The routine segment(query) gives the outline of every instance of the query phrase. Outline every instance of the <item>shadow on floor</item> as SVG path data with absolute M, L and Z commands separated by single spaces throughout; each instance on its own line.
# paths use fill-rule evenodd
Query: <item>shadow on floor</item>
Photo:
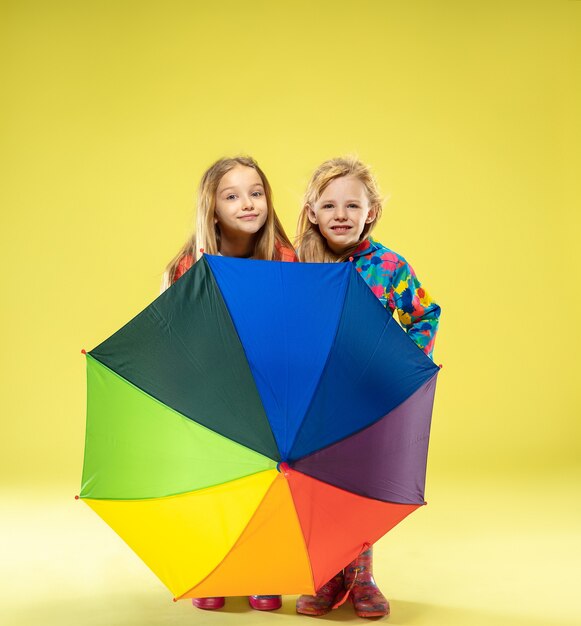
M 164 594 L 145 593 L 141 594 L 122 595 L 96 595 L 85 598 L 74 597 L 51 601 L 31 599 L 26 606 L 15 607 L 2 619 L 3 623 L 12 626 L 31 626 L 36 623 L 45 626 L 173 626 L 214 625 L 291 624 L 315 624 L 315 622 L 362 623 L 379 622 L 392 625 L 437 626 L 545 626 L 572 626 L 574 621 L 553 620 L 548 613 L 539 618 L 513 615 L 403 601 L 391 599 L 392 613 L 389 618 L 367 620 L 356 617 L 349 602 L 319 619 L 295 614 L 295 596 L 284 596 L 282 609 L 275 612 L 262 612 L 251 610 L 246 598 L 229 598 L 223 610 L 212 612 L 195 609 L 189 601 L 170 602 Z

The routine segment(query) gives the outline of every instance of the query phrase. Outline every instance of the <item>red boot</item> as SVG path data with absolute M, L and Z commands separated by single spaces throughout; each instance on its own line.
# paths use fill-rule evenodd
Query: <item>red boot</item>
M 373 555 L 372 548 L 363 552 L 351 563 L 345 568 L 345 588 L 350 589 L 350 593 L 356 614 L 360 617 L 368 618 L 373 617 L 379 617 L 389 615 L 390 609 L 389 602 L 384 596 L 378 588 L 373 577 Z
M 253 595 L 248 598 L 250 606 L 255 610 L 268 611 L 280 609 L 282 605 L 282 599 L 280 595 Z
M 225 604 L 225 597 L 207 597 L 205 598 L 193 598 L 192 603 L 195 607 L 206 610 L 214 610 L 222 608 Z
M 302 595 L 297 599 L 296 608 L 297 613 L 312 616 L 321 616 L 331 611 L 338 597 L 344 594 L 344 582 L 343 571 L 342 571 L 320 588 L 315 596 L 309 595 Z

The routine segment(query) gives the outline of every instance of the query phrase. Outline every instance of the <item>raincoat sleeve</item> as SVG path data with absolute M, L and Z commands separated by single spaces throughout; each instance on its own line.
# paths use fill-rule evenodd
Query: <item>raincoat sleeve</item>
M 435 339 L 438 327 L 441 310 L 439 305 L 433 301 L 427 291 L 422 286 L 413 269 L 404 259 L 400 258 L 393 280 L 388 297 L 388 304 L 390 309 L 397 312 L 401 324 L 413 341 L 431 358 L 433 353 Z

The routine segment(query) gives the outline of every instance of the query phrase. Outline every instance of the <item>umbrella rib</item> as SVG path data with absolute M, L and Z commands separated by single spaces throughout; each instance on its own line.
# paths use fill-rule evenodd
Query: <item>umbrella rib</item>
M 285 408 L 283 426 L 284 427 L 283 434 L 283 444 L 286 448 L 286 444 L 288 435 L 288 404 L 289 382 L 289 377 L 290 373 L 288 364 L 285 360 L 286 385 L 285 386 L 285 396 L 283 405 Z M 284 286 L 284 273 L 279 265 L 278 270 L 280 280 L 281 294 L 283 296 L 285 291 Z M 283 342 L 284 340 L 284 354 L 288 354 L 288 337 L 286 333 L 284 333 Z M 286 307 L 282 307 L 282 315 L 284 319 L 283 329 L 287 329 L 287 324 Z M 284 450 L 285 456 L 288 455 L 288 451 Z
M 289 447 L 288 454 L 290 455 L 304 425 L 306 416 L 307 416 L 315 398 L 329 364 L 330 358 L 336 343 L 343 316 L 343 310 L 347 296 L 348 290 L 348 284 L 345 284 L 343 299 L 341 305 L 341 313 L 338 317 L 337 324 L 332 342 L 329 348 L 325 362 L 318 380 L 312 394 L 311 399 L 304 414 L 300 427 L 296 431 L 292 443 Z M 344 283 L 348 283 L 351 278 L 350 272 L 346 272 L 345 275 Z M 350 264 L 351 272 L 356 272 L 352 265 Z
M 170 493 L 160 496 L 132 498 L 108 497 L 80 496 L 80 499 L 85 500 L 94 500 L 116 502 L 130 502 L 145 501 L 164 500 L 169 498 L 178 497 L 222 486 L 240 479 L 251 477 L 266 471 L 271 471 L 275 469 L 276 468 L 269 468 L 261 469 L 226 480 L 216 483 L 209 484 L 202 487 L 174 493 Z
M 208 579 L 224 562 L 236 547 L 240 539 L 255 517 L 262 504 L 273 487 L 274 484 L 278 477 L 278 474 L 276 474 L 260 501 L 255 510 L 242 529 L 238 537 L 231 547 L 226 553 L 220 562 L 205 576 L 194 585 L 175 598 L 176 600 L 183 599 L 185 595 Z
M 198 421 L 192 417 L 190 417 L 179 411 L 170 405 L 164 402 L 152 394 L 146 391 L 111 368 L 93 355 L 88 353 L 86 358 L 91 358 L 108 370 L 114 375 L 150 398 L 165 408 L 170 410 L 185 419 L 208 431 L 242 447 L 251 450 L 257 454 L 274 461 L 274 460 L 264 454 L 253 449 L 250 446 L 239 443 L 230 438 Z
M 373 426 L 386 417 L 409 399 L 409 395 L 408 398 L 405 398 L 386 413 L 380 416 L 372 422 L 352 432 L 337 440 L 330 443 L 323 447 L 308 453 L 294 460 L 293 463 L 306 459 L 318 453 L 334 446 L 342 442 L 351 437 L 356 435 Z M 439 368 L 433 376 L 422 383 L 422 385 L 428 384 L 431 381 L 435 380 L 439 373 Z
M 287 485 L 293 504 L 293 509 L 295 513 L 297 521 L 304 547 L 307 556 L 307 560 L 309 567 L 313 588 L 317 591 L 315 587 L 315 579 L 310 554 L 308 547 L 302 522 L 297 510 L 294 498 L 293 490 L 291 486 L 290 480 L 287 480 Z M 290 469 L 290 474 L 294 471 L 298 473 L 299 471 Z
M 250 450 L 255 454 L 274 463 L 274 460 L 261 453 L 230 438 L 183 414 L 133 383 L 89 353 L 85 357 L 91 359 L 125 383 L 175 415 L 184 420 L 188 426 L 192 425 L 211 433 L 215 436 L 227 441 L 229 444 L 246 450 Z M 90 495 L 89 499 L 99 500 L 124 501 L 150 500 L 177 496 L 208 488 L 215 487 L 231 481 L 231 479 L 210 485 L 206 485 L 198 489 L 190 489 L 151 498 L 146 497 L 142 498 L 118 498 L 105 497 L 98 498 Z M 268 471 L 268 469 L 258 469 L 237 478 L 255 475 L 263 471 Z M 87 439 L 89 435 L 89 429 L 85 428 L 85 448 Z M 83 474 L 84 476 L 86 456 L 83 461 Z M 88 393 L 87 395 L 87 405 L 88 403 Z M 87 421 L 88 419 L 88 409 L 87 411 Z M 81 492 L 84 490 L 82 485 Z
M 280 453 L 279 445 L 269 420 L 262 396 L 258 388 L 253 370 L 251 366 L 251 361 L 241 337 L 233 316 L 231 309 L 223 294 L 217 279 L 212 268 L 208 263 L 207 259 L 203 259 L 208 265 L 211 276 L 215 284 L 217 292 L 218 292 L 230 319 L 231 324 L 239 343 L 242 353 L 244 356 L 250 375 L 255 387 L 256 393 L 262 407 L 268 429 L 275 445 L 276 450 Z M 272 393 L 272 397 L 276 397 L 276 394 Z
M 210 432 L 244 448 L 252 450 L 253 452 L 273 461 L 275 460 L 256 450 L 247 445 L 242 444 L 205 425 L 192 417 L 190 417 L 179 411 L 170 405 L 164 402 L 152 394 L 146 391 L 137 385 L 114 370 L 90 353 L 88 353 L 86 358 L 91 358 L 126 383 L 153 400 L 165 408 L 170 410 L 185 419 Z

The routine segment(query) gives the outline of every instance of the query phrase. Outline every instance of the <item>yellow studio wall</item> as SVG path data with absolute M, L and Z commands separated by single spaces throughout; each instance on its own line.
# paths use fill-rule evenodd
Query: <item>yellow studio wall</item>
M 538 471 L 578 467 L 580 447 L 579 354 L 580 324 L 579 186 L 581 2 L 330 2 L 225 2 L 2 2 L 0 8 L 2 61 L 1 249 L 4 284 L 1 312 L 1 480 L 5 483 L 64 481 L 74 490 L 80 479 L 84 433 L 85 365 L 79 350 L 93 348 L 157 296 L 163 267 L 184 241 L 192 220 L 195 190 L 204 168 L 223 154 L 249 153 L 256 157 L 273 184 L 277 209 L 289 234 L 293 234 L 304 186 L 313 168 L 330 156 L 354 152 L 373 166 L 388 201 L 375 237 L 405 256 L 444 311 L 434 359 L 444 364 L 437 393 L 430 456 L 430 475 Z

